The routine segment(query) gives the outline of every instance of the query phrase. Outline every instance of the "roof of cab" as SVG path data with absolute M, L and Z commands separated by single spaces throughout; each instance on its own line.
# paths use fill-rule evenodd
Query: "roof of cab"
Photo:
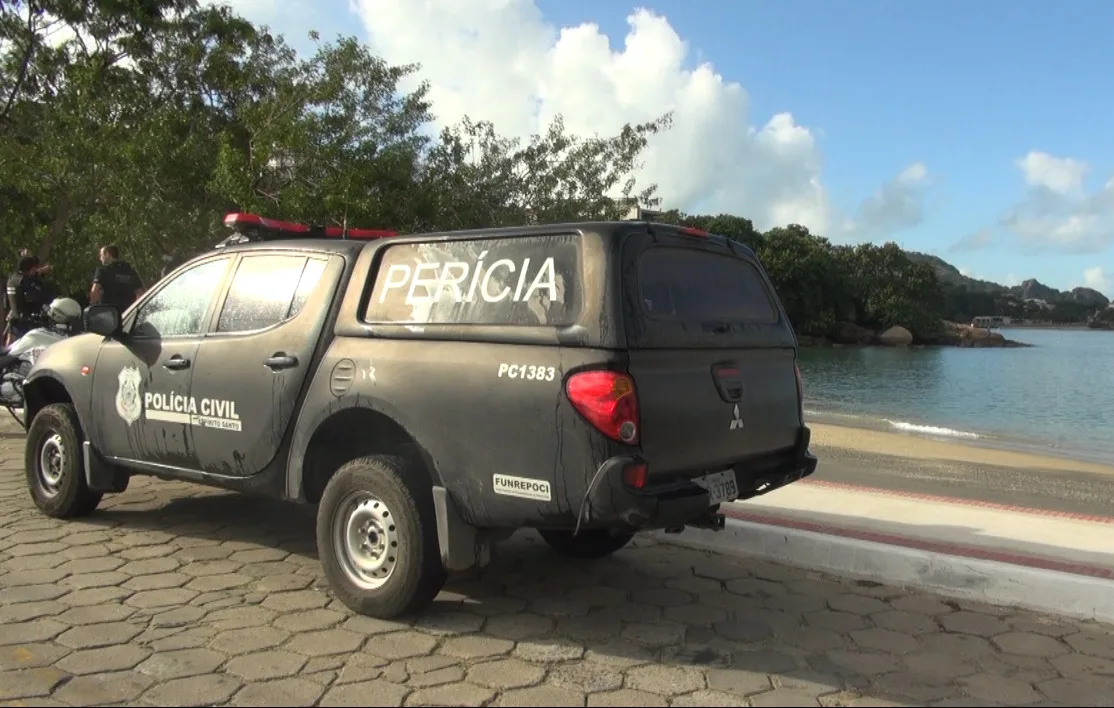
M 754 258 L 754 252 L 747 244 L 729 239 L 721 235 L 707 232 L 697 228 L 643 220 L 618 220 L 604 221 L 592 221 L 572 222 L 475 229 L 452 230 L 424 233 L 405 233 L 391 239 L 411 241 L 419 239 L 434 240 L 450 240 L 462 238 L 494 238 L 522 236 L 544 235 L 574 231 L 614 232 L 619 230 L 626 231 L 639 227 L 668 231 L 695 238 L 712 240 L 724 245 L 729 245 Z
M 229 238 L 218 247 L 225 249 L 250 250 L 274 248 L 280 242 L 284 248 L 300 250 L 354 253 L 370 242 L 384 240 L 404 242 L 426 241 L 445 241 L 466 238 L 499 238 L 567 233 L 571 231 L 591 231 L 605 233 L 630 230 L 638 227 L 667 230 L 696 238 L 710 239 L 728 246 L 730 239 L 694 228 L 644 220 L 604 220 L 510 226 L 506 227 L 448 230 L 429 232 L 399 233 L 394 231 L 314 226 L 274 220 L 248 213 L 229 213 L 223 221 L 235 232 L 250 240 L 228 243 Z M 753 251 L 742 242 L 734 242 L 734 246 L 753 256 Z

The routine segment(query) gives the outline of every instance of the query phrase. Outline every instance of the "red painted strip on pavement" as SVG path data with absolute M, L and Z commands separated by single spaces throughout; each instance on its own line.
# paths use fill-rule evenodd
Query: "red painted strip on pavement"
M 905 491 L 807 478 L 794 483 L 817 487 L 824 487 L 846 491 L 868 493 L 892 496 L 914 500 L 974 507 L 1052 518 L 1107 524 L 1114 524 L 1114 517 L 1004 504 L 964 498 Z
M 1092 577 L 1114 579 L 1114 569 L 1055 560 L 1048 558 L 968 546 L 929 541 L 883 533 L 839 527 L 812 522 L 740 511 L 736 509 L 721 507 L 721 512 L 733 519 L 770 526 L 775 526 L 889 545 L 899 546 L 929 552 L 998 562 Z

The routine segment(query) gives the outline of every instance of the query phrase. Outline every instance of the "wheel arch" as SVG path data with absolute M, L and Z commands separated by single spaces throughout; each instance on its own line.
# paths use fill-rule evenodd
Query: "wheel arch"
M 75 403 L 73 396 L 61 379 L 48 373 L 44 373 L 26 382 L 23 388 L 25 429 L 30 427 L 31 423 L 38 412 L 47 406 L 56 403 Z M 80 424 L 84 427 L 84 422 L 81 412 L 76 410 Z
M 316 505 L 330 478 L 344 463 L 368 455 L 395 455 L 414 463 L 414 468 L 424 471 L 431 486 L 440 486 L 441 480 L 432 456 L 394 412 L 375 401 L 362 397 L 338 400 L 327 410 L 321 412 L 305 430 L 296 435 L 287 470 L 287 493 L 290 498 Z

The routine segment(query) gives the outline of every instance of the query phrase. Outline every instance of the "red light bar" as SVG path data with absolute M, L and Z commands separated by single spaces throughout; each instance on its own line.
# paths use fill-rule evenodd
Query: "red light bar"
M 685 227 L 683 226 L 678 228 L 684 234 L 697 237 L 705 238 L 709 236 L 709 233 L 703 230 L 693 227 Z
M 270 219 L 249 213 L 228 213 L 224 219 L 224 224 L 240 234 L 253 230 L 290 238 L 301 237 L 314 237 L 343 238 L 345 233 L 342 227 L 312 227 L 308 225 Z M 395 236 L 397 231 L 370 229 L 349 228 L 347 232 L 347 238 L 355 240 L 367 240 Z

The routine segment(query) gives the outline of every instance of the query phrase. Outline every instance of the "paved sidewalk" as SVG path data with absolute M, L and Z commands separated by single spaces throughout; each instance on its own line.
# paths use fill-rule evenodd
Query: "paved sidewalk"
M 1114 516 L 1102 516 L 908 492 L 832 483 L 821 479 L 809 479 L 751 501 L 730 505 L 733 509 L 744 514 L 803 521 L 838 530 L 855 530 L 870 535 L 904 538 L 945 547 L 983 549 L 987 558 L 1019 556 L 1052 561 L 1047 567 L 1060 566 L 1069 573 L 1103 569 L 1102 577 L 1114 577 L 1114 553 L 1109 540 L 1114 527 Z
M 646 706 L 1109 705 L 1114 702 L 1114 628 L 938 599 L 885 586 L 849 582 L 763 562 L 743 562 L 650 541 L 640 542 L 605 562 L 589 563 L 559 559 L 530 534 L 520 534 L 500 547 L 500 557 L 481 577 L 451 584 L 431 612 L 412 622 L 383 622 L 352 615 L 326 592 L 315 556 L 311 511 L 187 485 L 137 479 L 126 494 L 107 498 L 101 510 L 83 522 L 53 522 L 34 511 L 22 479 L 22 438 L 0 434 L 0 705 L 453 705 Z

